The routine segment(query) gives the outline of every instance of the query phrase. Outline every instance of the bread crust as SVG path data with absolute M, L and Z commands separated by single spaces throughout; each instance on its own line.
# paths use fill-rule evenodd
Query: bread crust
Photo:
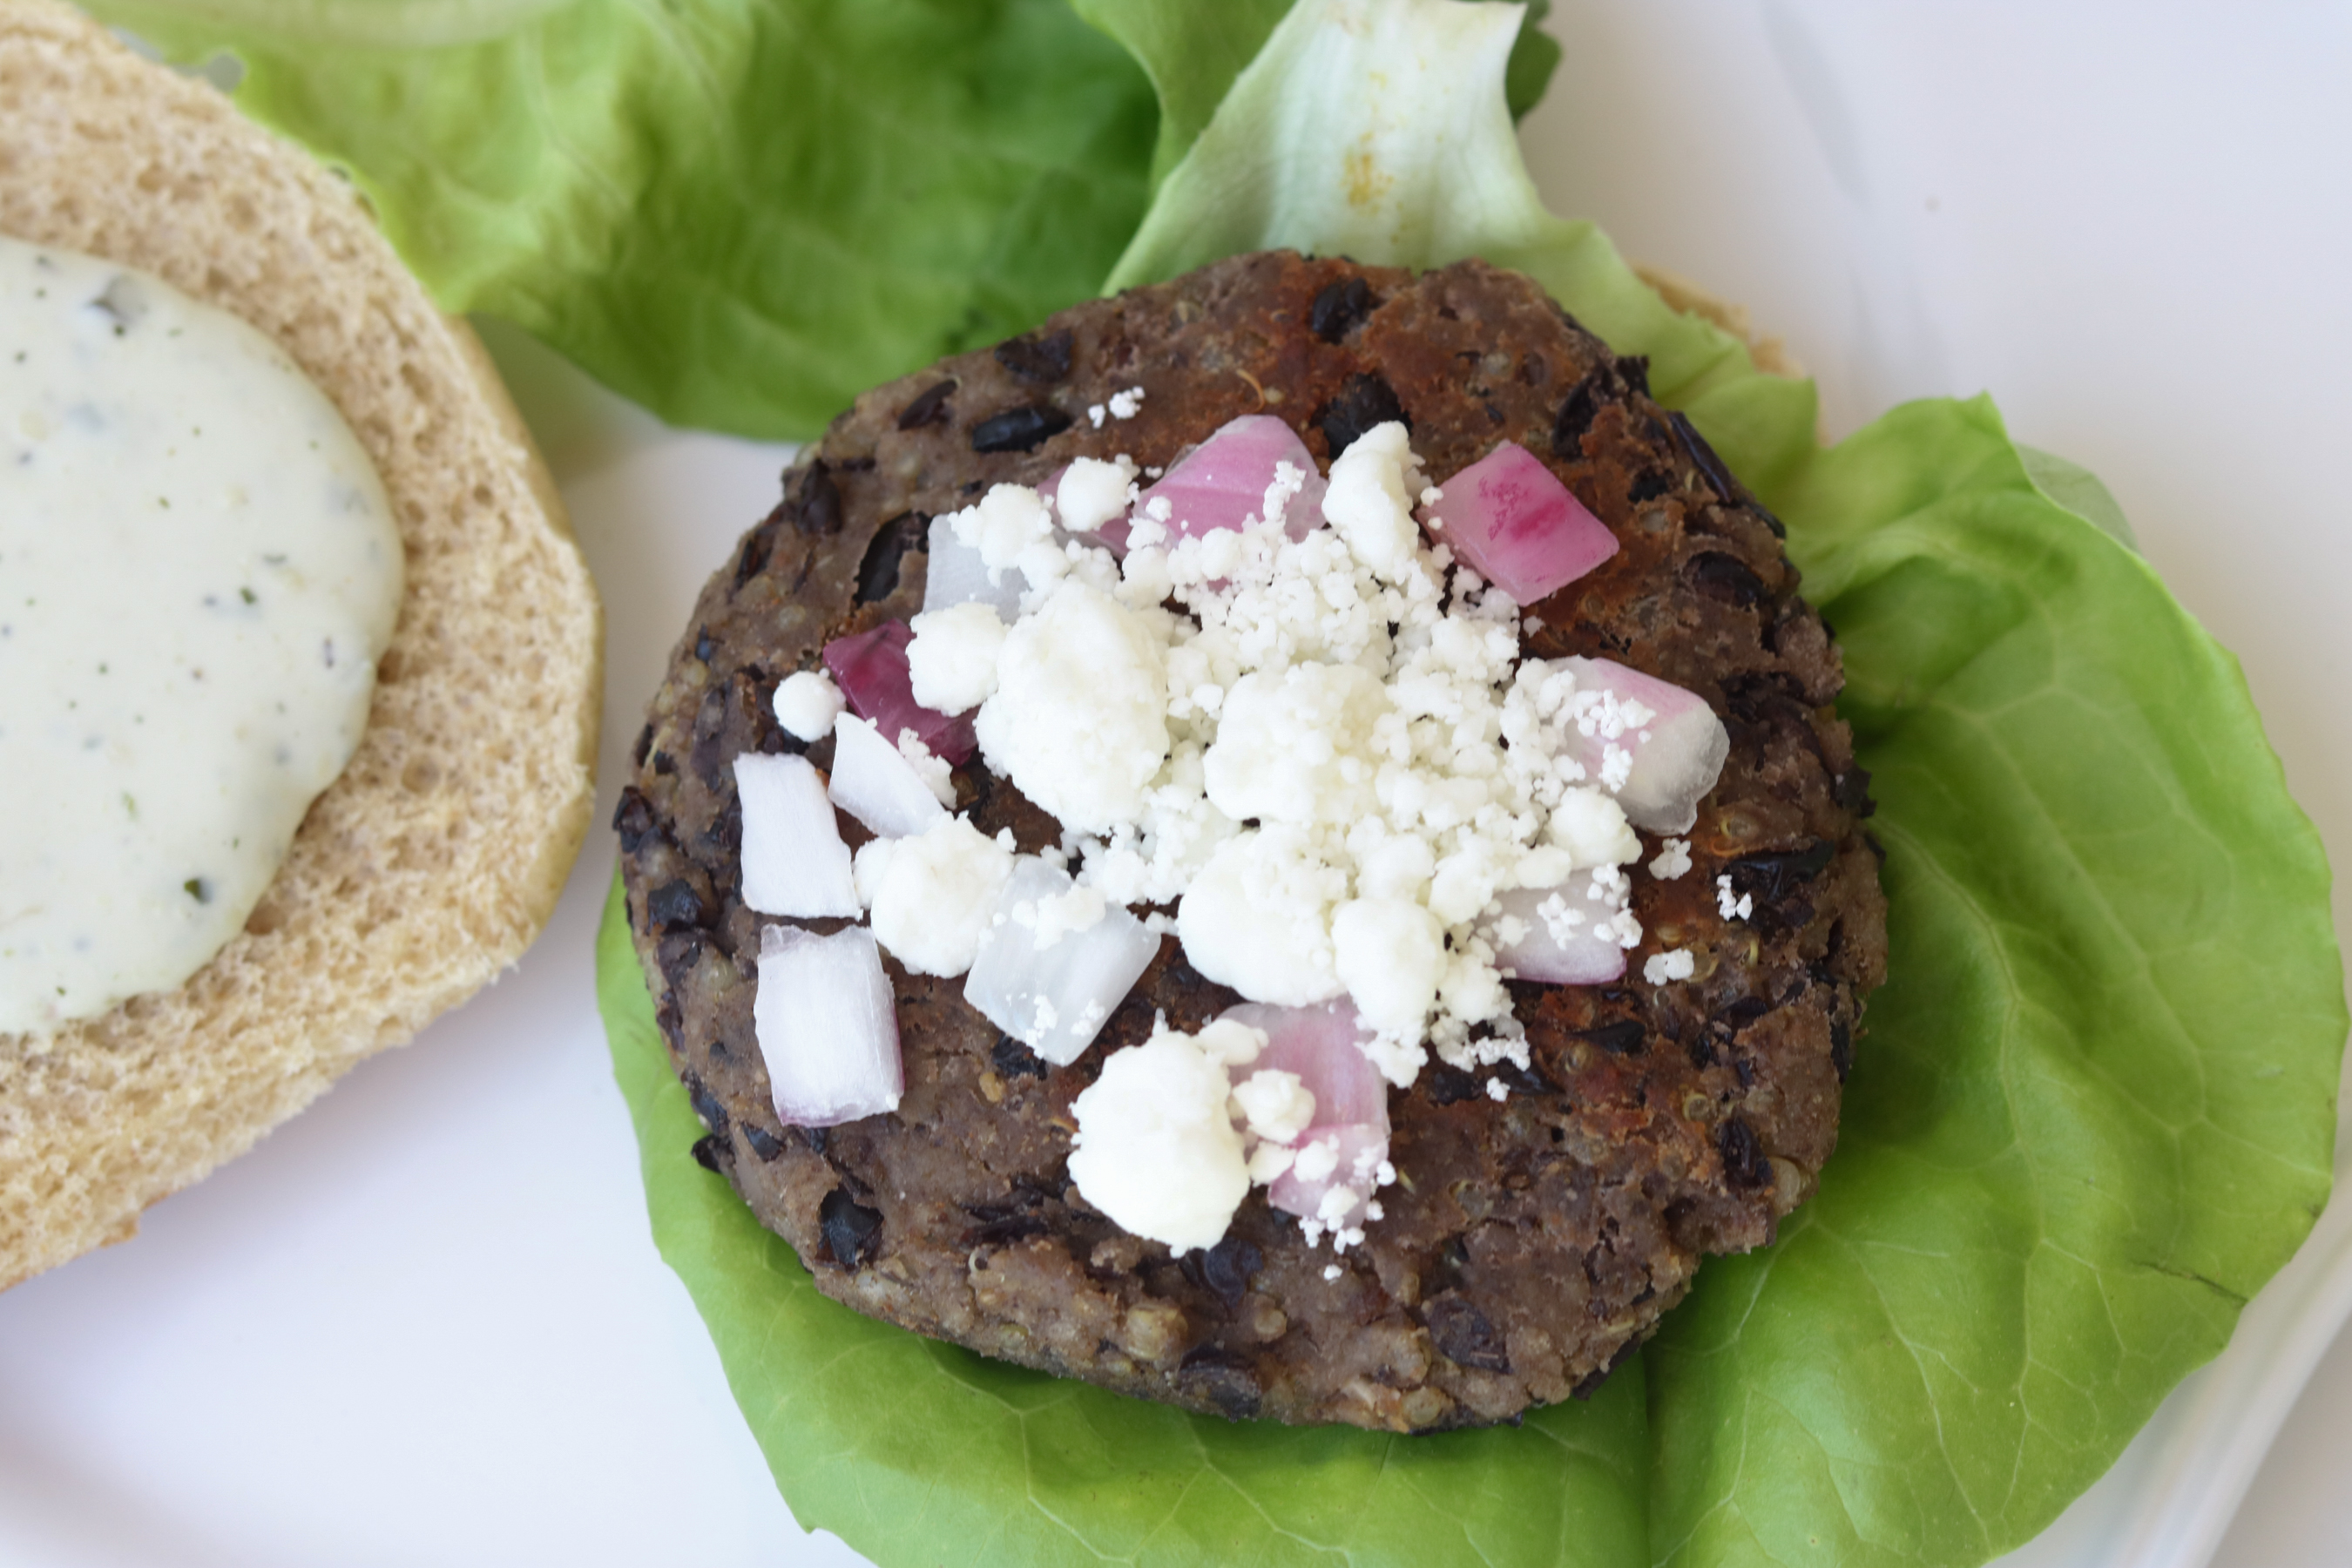
M 147 994 L 49 1036 L 0 1036 L 0 1289 L 134 1231 L 142 1210 L 247 1149 L 369 1054 L 403 1041 L 515 962 L 550 917 L 589 823 L 601 689 L 601 608 L 551 479 L 481 347 L 463 322 L 441 315 L 383 237 L 350 185 L 242 118 L 212 86 L 141 59 L 79 14 L 47 0 L 0 0 L 0 233 L 132 265 L 239 316 L 276 340 L 340 408 L 382 476 L 405 549 L 406 589 L 359 751 L 307 815 L 285 862 L 241 934 L 177 991 Z

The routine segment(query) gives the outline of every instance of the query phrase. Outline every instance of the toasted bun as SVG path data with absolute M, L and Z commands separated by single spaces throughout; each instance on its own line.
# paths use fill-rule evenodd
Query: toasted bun
M 0 0 L 0 232 L 141 268 L 241 317 L 278 341 L 341 411 L 381 473 L 405 544 L 407 584 L 396 633 L 381 660 L 368 730 L 343 775 L 315 802 L 247 928 L 187 983 L 48 1037 L 0 1037 L 0 1287 L 133 1233 L 143 1208 L 245 1150 L 369 1054 L 404 1040 L 515 961 L 549 919 L 591 815 L 601 644 L 599 606 L 549 477 L 479 345 L 462 323 L 441 317 L 346 184 L 240 117 L 215 89 L 138 58 L 78 14 L 46 0 Z

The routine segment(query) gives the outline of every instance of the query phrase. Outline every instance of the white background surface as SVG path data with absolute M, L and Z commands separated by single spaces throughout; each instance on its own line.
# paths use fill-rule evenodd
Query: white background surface
M 2337 607 L 2352 573 L 2345 479 L 2352 315 L 2352 11 L 2341 5 L 2207 6 L 1560 0 L 1551 24 L 1569 53 L 1525 141 L 1554 209 L 1599 218 L 1624 249 L 1745 302 L 1818 374 L 1833 436 L 1908 395 L 1993 390 L 2019 437 L 2086 463 L 2107 479 L 2175 592 L 2242 660 L 2294 792 L 2340 857 L 2352 843 L 2352 736 L 2342 701 L 2352 634 Z M 699 1321 L 647 1240 L 635 1150 L 592 1005 L 592 934 L 613 851 L 600 826 L 549 932 L 515 973 L 413 1044 L 367 1066 L 250 1156 L 150 1213 L 142 1237 L 0 1295 L 0 1563 L 153 1565 L 816 1563 L 855 1559 L 795 1530 L 730 1400 Z M 2253 1306 L 2228 1357 L 2179 1393 L 2121 1467 L 2023 1560 L 2193 1568 L 2297 1568 L 2352 1562 L 2352 1342 L 2330 1343 L 2352 1292 L 2352 1220 L 2336 1209 L 2315 1246 Z M 493 338 L 562 483 L 609 608 L 605 816 L 620 757 L 702 575 L 772 502 L 778 453 L 662 429 L 593 393 L 528 342 Z M 2315 1360 L 2318 1370 L 2265 1459 L 2263 1447 Z

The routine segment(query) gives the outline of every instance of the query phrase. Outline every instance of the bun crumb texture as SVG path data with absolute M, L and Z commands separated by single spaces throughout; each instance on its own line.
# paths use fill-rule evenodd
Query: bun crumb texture
M 241 117 L 212 86 L 141 59 L 79 14 L 47 0 L 0 0 L 0 233 L 120 261 L 241 317 L 277 341 L 337 405 L 378 468 L 404 542 L 407 584 L 397 629 L 382 659 L 367 731 L 345 772 L 314 804 L 247 929 L 188 982 L 47 1036 L 0 1036 L 0 1288 L 135 1232 L 142 1210 L 246 1150 L 366 1056 L 406 1038 L 510 965 L 548 921 L 591 816 L 600 679 L 601 612 L 551 480 L 481 347 L 463 322 L 443 317 L 401 264 L 349 185 Z

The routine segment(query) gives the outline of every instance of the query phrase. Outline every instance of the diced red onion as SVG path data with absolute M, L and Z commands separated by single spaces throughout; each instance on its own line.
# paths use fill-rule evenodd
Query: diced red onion
M 849 813 L 880 837 L 905 837 L 922 834 L 947 814 L 943 805 L 898 748 L 883 739 L 875 725 L 845 714 L 836 721 L 835 764 L 829 790 L 832 804 Z
M 1133 515 L 1147 516 L 1155 499 L 1169 502 L 1171 536 L 1199 536 L 1219 528 L 1239 529 L 1251 518 L 1264 519 L 1267 489 L 1275 482 L 1278 464 L 1287 463 L 1298 471 L 1304 486 L 1286 502 L 1285 532 L 1294 540 L 1322 525 L 1321 505 L 1328 485 L 1297 434 L 1283 419 L 1253 414 L 1230 420 L 1139 495 Z
M 1424 508 L 1424 522 L 1436 539 L 1451 546 L 1454 556 L 1524 605 L 1534 605 L 1596 567 L 1618 551 L 1618 540 L 1540 460 L 1516 443 L 1506 441 L 1487 456 L 1441 482 L 1441 498 Z
M 1008 624 L 1017 617 L 1027 578 L 1018 568 L 1004 568 L 998 582 L 992 584 L 981 551 L 957 539 L 950 518 L 944 514 L 932 519 L 928 531 L 928 560 L 923 610 L 932 612 L 973 600 L 991 604 Z
M 842 839 L 824 780 L 803 756 L 747 752 L 735 758 L 733 768 L 741 810 L 740 860 L 743 903 L 758 913 L 801 918 L 856 917 L 861 910 L 851 877 L 852 859 Z
M 871 930 L 855 925 L 825 937 L 795 926 L 769 925 L 762 929 L 754 1004 L 755 1037 L 769 1074 L 775 1110 L 786 1125 L 827 1127 L 897 1110 L 904 1089 L 904 1076 L 893 994 Z
M 1576 719 L 1570 728 L 1568 751 L 1586 770 L 1589 782 L 1612 790 L 1631 824 L 1656 833 L 1683 833 L 1694 825 L 1698 801 L 1715 785 L 1728 752 L 1729 738 L 1721 721 L 1697 694 L 1606 659 L 1570 657 L 1554 663 L 1572 672 L 1577 687 Z M 1628 700 L 1651 711 L 1645 722 L 1612 736 L 1609 732 Z M 1612 746 L 1624 750 L 1632 763 L 1622 784 L 1610 784 L 1608 751 Z
M 1486 931 L 1496 947 L 1494 963 L 1505 973 L 1521 980 L 1560 984 L 1600 984 L 1622 978 L 1626 966 L 1626 951 L 1613 934 L 1595 935 L 1595 931 L 1617 913 L 1616 903 L 1593 892 L 1591 872 L 1580 870 L 1557 888 L 1515 889 L 1496 895 L 1501 912 Z M 1505 917 L 1517 920 L 1526 929 L 1516 942 L 1505 942 L 1497 928 Z M 1554 914 L 1559 929 L 1545 915 L 1544 907 L 1557 898 L 1560 903 Z
M 1065 934 L 1049 947 L 1038 948 L 1033 906 L 1040 900 L 1067 893 L 1076 884 L 1068 874 L 1034 856 L 1020 857 L 996 907 L 996 920 L 982 941 L 964 988 L 964 997 L 987 1018 L 1053 1066 L 1069 1065 L 1082 1054 L 1159 952 L 1161 940 L 1122 907 L 1110 903 L 1094 925 Z M 1024 902 L 1033 907 L 1033 919 L 1025 923 L 1016 912 Z
M 1312 1178 L 1298 1175 L 1295 1165 L 1269 1185 L 1268 1199 L 1274 1208 L 1337 1227 L 1357 1223 L 1372 1191 L 1376 1168 L 1387 1159 L 1390 1138 L 1386 1081 L 1361 1047 L 1362 1032 L 1354 1008 L 1344 1000 L 1315 1006 L 1289 1007 L 1244 1003 L 1220 1016 L 1265 1031 L 1268 1043 L 1255 1060 L 1232 1069 L 1236 1080 L 1269 1069 L 1295 1073 L 1315 1099 L 1314 1120 L 1289 1146 L 1303 1152 L 1312 1144 L 1328 1141 L 1335 1144 L 1336 1163 L 1329 1174 Z M 1325 1214 L 1326 1194 L 1343 1186 L 1351 1194 L 1348 1207 Z
M 853 712 L 868 721 L 894 745 L 902 731 L 912 730 L 934 755 L 958 765 L 971 757 L 977 745 L 971 715 L 950 717 L 920 706 L 913 697 L 907 649 L 914 635 L 907 621 L 892 620 L 864 633 L 829 642 L 823 650 L 823 660 Z

